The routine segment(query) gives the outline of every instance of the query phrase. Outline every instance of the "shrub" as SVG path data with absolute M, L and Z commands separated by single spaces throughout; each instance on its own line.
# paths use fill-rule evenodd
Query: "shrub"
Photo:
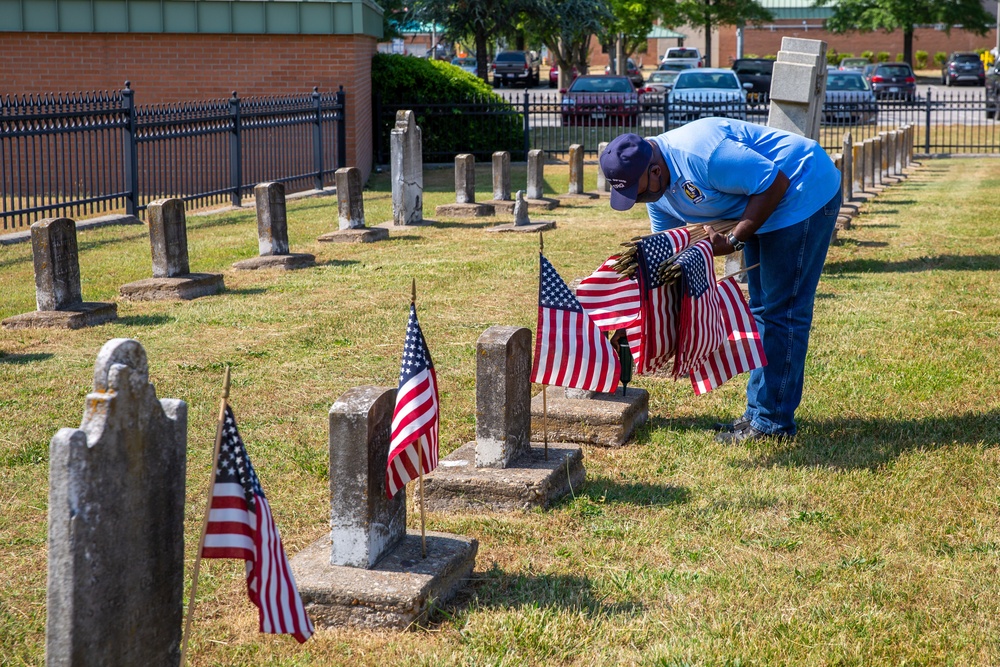
M 938 67 L 943 66 L 947 59 L 947 53 L 939 51 L 935 53 L 934 58 L 934 62 Z
M 915 57 L 916 65 L 917 69 L 925 69 L 927 65 L 928 56 L 928 52 L 921 50 L 917 50 L 915 53 Z
M 876 56 L 876 61 L 880 63 L 885 63 L 889 61 L 890 54 L 885 51 L 879 51 Z
M 523 119 L 517 108 L 494 93 L 489 85 L 477 77 L 445 62 L 392 54 L 375 54 L 372 64 L 372 90 L 378 101 L 374 110 L 383 109 L 376 123 L 384 156 L 388 157 L 390 137 L 397 109 L 412 109 L 416 114 L 416 122 L 421 128 L 424 160 L 428 162 L 449 161 L 458 153 L 473 153 L 479 158 L 489 157 L 496 150 L 507 150 L 524 160 L 523 148 Z M 477 104 L 477 115 L 465 114 L 459 105 Z M 451 105 L 451 114 L 442 113 L 441 105 Z M 486 109 L 497 114 L 484 115 Z
M 849 52 L 847 53 L 842 53 L 840 56 L 841 61 L 845 58 L 853 58 L 855 57 L 853 53 Z
M 861 52 L 861 57 L 866 58 L 871 63 L 874 56 L 874 53 L 870 50 L 866 50 Z
M 898 62 L 903 62 L 904 60 L 904 54 L 902 53 L 897 53 L 895 57 L 895 61 Z
M 826 55 L 826 59 L 829 66 L 835 66 L 839 64 L 840 58 L 839 53 L 835 50 L 828 50 Z

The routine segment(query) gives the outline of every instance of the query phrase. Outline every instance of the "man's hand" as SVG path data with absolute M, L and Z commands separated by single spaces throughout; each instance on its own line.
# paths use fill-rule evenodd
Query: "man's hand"
M 714 256 L 720 256 L 730 254 L 734 251 L 734 247 L 730 244 L 725 235 L 721 234 L 714 230 L 711 226 L 705 225 L 704 229 L 708 235 L 708 237 L 711 242 Z

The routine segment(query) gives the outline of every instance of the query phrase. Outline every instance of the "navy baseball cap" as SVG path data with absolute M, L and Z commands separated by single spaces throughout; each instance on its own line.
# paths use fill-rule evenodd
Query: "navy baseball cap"
M 614 210 L 623 211 L 628 210 L 635 204 L 639 181 L 642 175 L 647 169 L 653 154 L 652 145 L 637 134 L 628 133 L 619 136 L 610 142 L 600 157 L 600 166 L 608 182 L 611 186 L 610 203 Z

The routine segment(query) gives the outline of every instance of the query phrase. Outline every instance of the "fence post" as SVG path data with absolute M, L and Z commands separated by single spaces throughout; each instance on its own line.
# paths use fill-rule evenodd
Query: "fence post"
M 664 132 L 669 131 L 670 129 L 669 91 L 665 90 L 663 100 L 663 122 Z
M 240 101 L 235 90 L 232 95 L 229 101 L 231 121 L 230 142 L 230 167 L 231 189 L 231 202 L 234 207 L 241 207 L 242 175 L 241 138 L 241 124 Z
M 523 139 L 524 159 L 527 160 L 528 153 L 531 149 L 530 134 L 529 103 L 529 94 L 527 90 L 525 90 L 523 102 L 523 131 L 524 135 Z
M 925 121 L 925 154 L 930 154 L 931 130 L 931 99 L 932 91 L 930 87 L 928 87 L 927 92 L 926 114 Z
M 128 120 L 123 143 L 123 161 L 126 195 L 126 214 L 133 216 L 138 215 L 138 201 L 139 197 L 138 184 L 137 149 L 136 137 L 137 123 L 133 92 L 130 87 L 130 81 L 125 81 L 125 89 L 121 91 L 123 108 L 128 111 Z
M 315 116 L 313 130 L 314 174 L 314 190 L 323 190 L 323 152 L 322 129 L 322 107 L 321 96 L 318 91 L 318 86 L 313 88 L 312 97 L 315 107 Z
M 339 120 L 337 127 L 337 158 L 336 169 L 347 167 L 346 122 L 346 94 L 341 84 L 336 95 L 336 102 L 340 109 Z

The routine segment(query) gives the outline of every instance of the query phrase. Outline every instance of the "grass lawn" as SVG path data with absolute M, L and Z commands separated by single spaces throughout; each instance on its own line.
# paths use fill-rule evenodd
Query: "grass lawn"
M 617 451 L 584 446 L 587 484 L 546 512 L 428 516 L 428 528 L 474 536 L 481 542 L 474 580 L 456 603 L 438 610 L 430 626 L 405 633 L 325 629 L 300 648 L 291 638 L 260 635 L 244 587 L 242 562 L 204 561 L 191 652 L 193 665 L 748 665 L 995 664 L 1000 662 L 1000 456 L 1000 277 L 1000 238 L 996 226 L 1000 160 L 932 160 L 872 201 L 830 252 L 819 289 L 798 438 L 788 443 L 724 447 L 713 442 L 708 425 L 742 412 L 745 376 L 697 399 L 686 382 L 637 377 L 651 395 L 650 422 L 631 445 Z M 292 251 L 316 253 L 318 267 L 289 273 L 233 273 L 231 263 L 257 254 L 253 210 L 188 218 L 192 271 L 225 272 L 227 293 L 190 302 L 119 304 L 119 322 L 80 331 L 0 331 L 0 553 L 5 577 L 0 595 L 0 664 L 43 664 L 48 442 L 58 428 L 79 425 L 97 351 L 110 337 L 136 337 L 145 347 L 157 394 L 189 402 L 186 556 L 192 564 L 202 517 L 223 367 L 233 366 L 232 405 L 291 556 L 328 530 L 328 408 L 346 389 L 365 384 L 395 386 L 408 309 L 411 276 L 416 279 L 421 323 L 438 371 L 442 405 L 442 455 L 474 437 L 475 340 L 489 325 L 535 326 L 538 236 L 485 234 L 492 221 L 443 220 L 433 226 L 393 231 L 391 241 L 368 245 L 318 245 L 315 236 L 338 227 L 335 199 L 311 199 L 288 203 Z M 593 271 L 622 241 L 649 230 L 643 210 L 619 214 L 596 200 L 533 216 L 559 223 L 545 238 L 546 255 L 567 281 Z M 113 300 L 120 284 L 150 276 L 149 245 L 141 226 L 88 230 L 79 236 L 84 299 Z M 0 246 L 0 318 L 35 309 L 30 245 Z M 368 224 L 391 219 L 388 177 L 381 173 L 365 192 Z M 425 214 L 454 199 L 451 169 L 428 171 Z M 566 192 L 567 167 L 550 166 L 546 176 L 552 192 Z M 480 199 L 489 199 L 490 175 L 485 164 L 478 174 Z M 524 165 L 514 167 L 513 184 L 524 187 Z M 420 524 L 411 502 L 410 526 Z

